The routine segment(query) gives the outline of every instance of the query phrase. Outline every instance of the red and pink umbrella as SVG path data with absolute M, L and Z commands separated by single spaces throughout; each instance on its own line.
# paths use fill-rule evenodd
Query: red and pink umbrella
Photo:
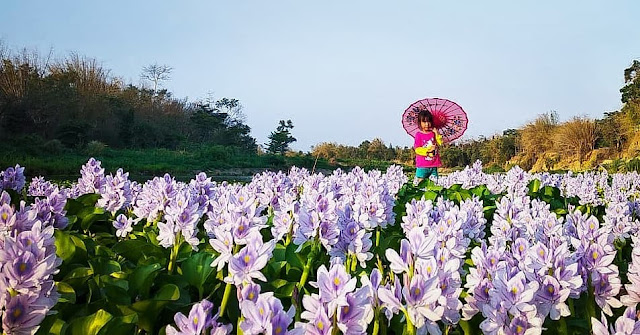
M 428 110 L 433 115 L 433 125 L 443 137 L 443 142 L 448 143 L 462 136 L 467 127 L 468 120 L 466 114 L 462 108 L 456 103 L 446 99 L 436 98 L 427 98 L 415 102 L 408 107 L 403 114 L 402 119 L 403 127 L 413 138 L 419 129 L 417 120 L 419 113 L 423 110 Z

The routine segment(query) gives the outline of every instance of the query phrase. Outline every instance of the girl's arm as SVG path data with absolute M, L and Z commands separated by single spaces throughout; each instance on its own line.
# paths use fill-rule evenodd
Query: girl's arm
M 417 133 L 415 136 L 414 145 L 414 150 L 416 154 L 417 155 L 422 156 L 426 156 L 428 153 L 427 148 L 421 146 L 421 139 L 422 135 L 419 134 L 421 133 Z M 420 139 L 419 137 L 420 135 Z
M 417 155 L 424 156 L 427 154 L 426 149 L 421 146 L 421 142 L 419 138 L 420 136 L 420 132 L 417 132 L 414 138 L 414 150 Z
M 443 143 L 442 135 L 440 135 L 438 131 L 434 127 L 433 132 L 434 132 L 437 145 L 442 145 Z

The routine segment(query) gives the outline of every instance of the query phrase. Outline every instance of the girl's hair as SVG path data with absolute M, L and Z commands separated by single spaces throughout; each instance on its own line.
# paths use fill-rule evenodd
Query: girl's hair
M 417 118 L 418 126 L 421 130 L 421 122 L 426 121 L 424 122 L 429 122 L 433 127 L 433 117 L 431 113 L 428 110 L 424 109 L 426 110 L 421 110 Z

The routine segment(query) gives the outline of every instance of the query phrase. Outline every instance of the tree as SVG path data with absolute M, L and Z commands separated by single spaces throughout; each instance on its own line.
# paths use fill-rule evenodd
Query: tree
M 294 142 L 297 140 L 291 135 L 290 130 L 294 127 L 291 120 L 283 121 L 285 120 L 279 120 L 279 125 L 276 129 L 276 131 L 272 132 L 268 137 L 270 141 L 267 145 L 267 152 L 273 154 L 282 154 L 286 153 L 289 149 L 289 144 Z
M 380 138 L 376 138 L 371 141 L 367 149 L 368 154 L 368 158 L 369 157 L 376 160 L 381 160 L 385 159 L 385 150 L 386 148 L 383 142 Z
M 596 120 L 597 132 L 600 135 L 597 143 L 597 147 L 608 147 L 615 148 L 616 152 L 618 153 L 622 152 L 623 147 L 629 138 L 633 136 L 632 120 L 622 111 L 617 111 L 613 112 L 605 112 L 605 117 L 600 120 Z
M 528 123 L 520 132 L 520 140 L 524 161 L 532 164 L 546 152 L 552 149 L 553 143 L 550 138 L 558 124 L 558 114 L 553 110 L 552 112 L 540 115 L 532 122 Z
M 553 140 L 556 150 L 560 153 L 571 155 L 571 154 L 575 154 L 581 164 L 584 155 L 594 149 L 597 137 L 596 125 L 594 121 L 587 118 L 577 117 L 558 126 L 554 133 Z
M 625 85 L 620 91 L 622 94 L 621 99 L 623 103 L 627 103 L 631 101 L 636 101 L 640 100 L 640 80 L 638 80 L 640 73 L 640 61 L 634 60 L 631 66 L 624 70 L 624 75 Z
M 160 65 L 156 63 L 143 67 L 141 75 L 141 79 L 149 81 L 153 83 L 153 92 L 155 96 L 157 93 L 157 89 L 161 81 L 165 81 L 170 79 L 170 75 L 173 70 L 173 68 L 167 65 Z
M 223 98 L 218 100 L 213 103 L 215 112 L 222 113 L 226 114 L 229 125 L 236 123 L 243 123 L 246 121 L 246 117 L 242 112 L 243 107 L 240 103 L 238 99 L 230 98 Z

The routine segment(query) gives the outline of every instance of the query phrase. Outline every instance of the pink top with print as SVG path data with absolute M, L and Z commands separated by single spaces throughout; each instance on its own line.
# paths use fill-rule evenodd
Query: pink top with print
M 433 151 L 429 152 L 427 156 L 416 155 L 416 168 L 440 167 L 442 165 L 441 163 L 438 146 L 436 142 L 435 133 L 430 131 L 426 133 L 419 131 L 415 134 L 414 143 L 414 149 L 420 147 L 427 147 L 431 145 L 433 147 Z

